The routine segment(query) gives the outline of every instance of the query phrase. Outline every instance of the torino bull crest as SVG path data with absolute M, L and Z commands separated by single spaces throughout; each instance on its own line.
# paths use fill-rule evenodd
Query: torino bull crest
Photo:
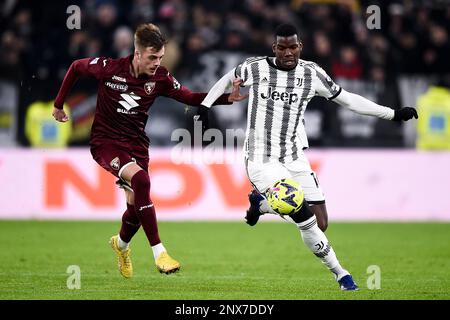
M 155 82 L 148 82 L 144 84 L 144 89 L 147 94 L 148 94 L 149 96 L 155 87 Z

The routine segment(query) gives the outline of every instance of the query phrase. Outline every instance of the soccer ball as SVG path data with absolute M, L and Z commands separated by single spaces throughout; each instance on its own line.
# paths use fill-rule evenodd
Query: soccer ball
M 298 183 L 292 179 L 286 178 L 288 179 L 282 179 L 274 183 L 272 187 L 269 188 L 266 194 L 268 202 L 274 211 L 281 215 L 288 215 L 300 209 L 302 205 L 304 198 L 304 191 Z

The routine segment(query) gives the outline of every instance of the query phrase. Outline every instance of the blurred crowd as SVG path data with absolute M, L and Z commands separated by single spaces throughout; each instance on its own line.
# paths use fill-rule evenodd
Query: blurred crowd
M 430 1 L 322 0 L 222 0 L 218 1 L 198 0 L 132 0 L 34 1 L 5 0 L 0 6 L 0 79 L 5 79 L 19 83 L 29 100 L 54 98 L 67 68 L 74 59 L 92 56 L 123 57 L 133 53 L 133 33 L 136 26 L 144 21 L 158 24 L 170 40 L 163 63 L 178 77 L 188 77 L 199 67 L 199 56 L 209 51 L 218 50 L 240 52 L 250 55 L 270 55 L 274 29 L 278 24 L 286 22 L 293 23 L 298 27 L 304 46 L 302 59 L 317 61 L 333 78 L 360 79 L 386 84 L 399 74 L 441 74 L 450 72 L 450 65 L 447 60 L 450 55 L 450 7 L 445 0 Z M 70 14 L 66 12 L 68 6 L 75 4 L 81 8 L 81 29 L 69 30 L 65 25 Z M 366 8 L 370 5 L 378 5 L 380 9 L 381 29 L 368 30 Z

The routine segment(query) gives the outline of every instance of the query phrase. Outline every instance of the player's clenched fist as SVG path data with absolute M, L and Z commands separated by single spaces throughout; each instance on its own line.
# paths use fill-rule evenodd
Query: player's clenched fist
M 67 122 L 69 119 L 67 115 L 66 114 L 63 109 L 59 109 L 55 107 L 54 106 L 52 114 L 55 119 L 56 120 L 60 122 Z
M 418 115 L 416 109 L 409 107 L 405 107 L 398 110 L 395 110 L 394 116 L 392 120 L 397 121 L 407 121 L 413 118 L 418 119 Z

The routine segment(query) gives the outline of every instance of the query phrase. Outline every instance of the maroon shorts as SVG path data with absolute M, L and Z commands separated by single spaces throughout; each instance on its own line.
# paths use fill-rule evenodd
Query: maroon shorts
M 119 174 L 126 165 L 133 162 L 138 164 L 144 171 L 148 172 L 149 157 L 145 157 L 147 158 L 138 157 L 129 151 L 125 150 L 119 146 L 113 143 L 104 143 L 100 145 L 92 145 L 90 150 L 93 157 L 96 162 L 102 167 L 117 177 L 120 178 Z

